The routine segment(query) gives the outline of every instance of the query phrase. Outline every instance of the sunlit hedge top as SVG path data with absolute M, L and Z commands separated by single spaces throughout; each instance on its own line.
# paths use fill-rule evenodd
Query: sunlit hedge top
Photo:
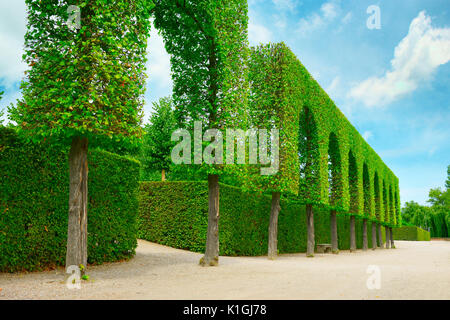
M 100 0 L 78 1 L 42 0 L 26 0 L 28 15 L 27 32 L 25 36 L 25 50 L 24 59 L 31 68 L 27 73 L 22 85 L 23 99 L 11 113 L 11 118 L 18 123 L 25 133 L 36 140 L 41 140 L 45 137 L 60 138 L 69 138 L 73 136 L 90 136 L 99 135 L 120 138 L 139 136 L 142 116 L 143 96 L 145 85 L 145 68 L 147 41 L 150 29 L 150 12 L 153 5 L 151 1 L 143 0 L 124 0 L 110 1 Z M 79 6 L 81 14 L 80 29 L 70 28 L 66 23 L 69 18 L 68 9 L 70 5 Z

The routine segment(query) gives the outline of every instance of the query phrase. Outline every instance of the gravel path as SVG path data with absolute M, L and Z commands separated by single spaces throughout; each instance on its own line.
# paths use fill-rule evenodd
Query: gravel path
M 129 262 L 115 263 L 92 267 L 88 270 L 91 280 L 82 282 L 82 289 L 71 289 L 66 288 L 64 269 L 59 269 L 54 271 L 23 274 L 8 274 L 0 273 L 0 299 L 450 299 L 450 241 L 413 242 L 396 241 L 397 249 L 369 251 L 365 252 L 358 250 L 355 254 L 343 250 L 339 255 L 325 254 L 318 254 L 313 258 L 306 258 L 304 254 L 281 255 L 276 261 L 271 261 L 264 257 L 220 257 L 220 267 L 201 268 L 197 263 L 202 255 L 139 240 L 136 257 Z M 368 290 L 366 282 L 370 275 L 366 272 L 369 265 L 378 266 L 381 273 L 381 289 Z

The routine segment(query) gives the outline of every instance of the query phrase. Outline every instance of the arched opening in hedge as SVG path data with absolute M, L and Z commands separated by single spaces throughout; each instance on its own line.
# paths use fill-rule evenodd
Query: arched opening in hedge
M 375 172 L 374 181 L 374 190 L 375 210 L 375 214 L 377 221 L 381 221 L 381 205 L 380 188 L 378 172 Z
M 352 151 L 350 149 L 348 157 L 349 164 L 348 173 L 349 190 L 350 196 L 350 201 L 349 212 L 357 214 L 359 211 L 359 199 L 358 176 L 358 170 L 357 166 L 356 159 Z
M 302 110 L 299 116 L 299 141 L 298 148 L 300 177 L 299 182 L 299 197 L 306 202 L 307 236 L 307 256 L 310 257 L 314 256 L 315 243 L 314 226 L 314 217 L 312 204 L 320 201 L 320 172 L 319 161 L 320 157 L 318 141 L 318 136 L 316 123 L 311 109 L 305 106 Z
M 366 217 L 371 215 L 371 205 L 370 182 L 370 177 L 368 168 L 367 163 L 363 163 L 363 187 L 364 203 L 363 213 Z
M 396 213 L 394 203 L 393 192 L 391 184 L 389 187 L 389 209 L 390 213 L 389 222 L 390 224 L 394 224 L 395 220 L 396 216 L 395 218 Z
M 340 155 L 339 142 L 335 133 L 331 132 L 329 136 L 328 153 L 328 187 L 329 205 L 333 206 L 337 205 L 337 201 L 341 198 L 342 183 L 341 164 L 341 159 Z
M 383 179 L 382 188 L 382 194 L 383 204 L 384 214 L 383 221 L 385 222 L 389 222 L 389 207 L 387 189 L 386 183 Z
M 313 202 L 320 199 L 320 179 L 319 160 L 320 158 L 318 141 L 317 126 L 311 109 L 306 106 L 302 108 L 299 117 L 299 131 L 298 140 L 299 138 L 298 149 L 300 178 L 299 185 L 299 196 L 305 200 Z

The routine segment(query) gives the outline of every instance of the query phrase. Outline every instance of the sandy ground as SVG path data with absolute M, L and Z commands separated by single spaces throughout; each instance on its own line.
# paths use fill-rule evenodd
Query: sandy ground
M 23 274 L 0 274 L 0 299 L 450 299 L 450 241 L 414 242 L 396 241 L 396 249 L 369 251 L 365 252 L 358 250 L 355 254 L 343 250 L 339 255 L 325 254 L 318 254 L 313 258 L 306 258 L 304 254 L 281 255 L 276 261 L 271 261 L 264 257 L 220 257 L 220 266 L 205 268 L 199 266 L 198 262 L 202 255 L 159 245 L 144 241 L 139 241 L 136 257 L 128 262 L 108 264 L 89 268 L 90 281 L 83 281 L 81 290 L 68 289 L 65 284 L 64 269 L 46 272 Z M 367 281 L 371 274 L 367 273 L 369 265 L 378 266 L 380 271 L 380 289 L 368 290 Z

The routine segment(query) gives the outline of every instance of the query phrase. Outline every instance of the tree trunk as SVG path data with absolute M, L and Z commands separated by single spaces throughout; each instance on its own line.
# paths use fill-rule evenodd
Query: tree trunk
M 378 222 L 377 226 L 378 236 L 378 246 L 379 248 L 383 248 L 383 242 L 382 237 L 381 226 Z
M 280 209 L 281 209 L 280 204 L 280 192 L 272 192 L 272 200 L 270 218 L 269 230 L 268 249 L 268 258 L 272 260 L 276 258 L 277 254 L 277 241 L 278 221 L 278 217 Z
M 162 181 L 165 181 L 166 180 L 165 169 L 162 169 L 162 173 L 161 171 L 162 177 Z
M 376 229 L 376 223 L 374 222 L 372 222 L 372 249 L 375 250 L 377 246 L 377 242 Z
M 390 236 L 391 244 L 391 248 L 395 248 L 393 234 L 393 230 L 394 229 L 390 228 Z
M 356 251 L 356 242 L 355 225 L 355 220 L 356 220 L 355 216 L 351 216 L 350 219 L 350 251 L 352 252 Z
M 67 240 L 66 263 L 66 269 L 70 266 L 74 265 L 81 268 L 81 273 L 84 274 L 87 263 L 87 215 L 88 173 L 87 150 L 88 152 L 88 138 L 74 137 L 72 141 L 71 148 L 69 154 L 70 186 L 69 193 L 69 206 L 68 227 Z
M 337 224 L 336 210 L 331 210 L 330 215 L 330 225 L 331 239 L 332 253 L 337 254 L 339 253 L 338 244 Z
M 389 249 L 390 247 L 390 231 L 388 226 L 385 226 L 386 242 L 385 247 L 386 245 L 386 249 Z
M 201 258 L 200 263 L 203 266 L 217 266 L 219 258 L 219 175 L 208 175 L 209 197 L 209 206 L 208 229 L 207 234 L 206 249 L 204 257 Z
M 314 221 L 313 208 L 311 204 L 307 204 L 306 206 L 307 222 L 307 231 L 308 235 L 307 244 L 307 257 L 314 257 L 315 240 L 314 225 Z
M 367 219 L 363 219 L 363 249 L 364 251 L 368 250 L 368 245 L 367 228 Z

